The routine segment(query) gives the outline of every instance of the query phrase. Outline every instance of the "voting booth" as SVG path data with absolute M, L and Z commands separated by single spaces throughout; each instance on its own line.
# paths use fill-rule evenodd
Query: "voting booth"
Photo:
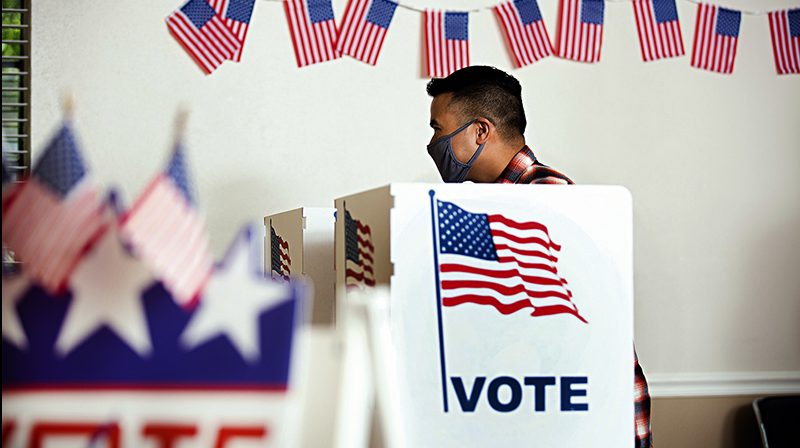
M 264 241 L 265 253 L 264 265 L 267 276 L 277 280 L 288 280 L 292 277 L 309 280 L 314 289 L 314 298 L 312 308 L 312 324 L 329 324 L 333 322 L 335 273 L 332 259 L 334 251 L 333 245 L 335 214 L 335 209 L 319 207 L 303 207 L 264 217 L 265 235 Z
M 630 446 L 633 437 L 632 208 L 630 193 L 620 186 L 592 186 L 395 184 L 337 199 L 336 246 L 335 250 L 337 306 L 341 307 L 359 292 L 380 286 L 389 286 L 389 326 L 397 364 L 397 393 L 405 443 L 409 446 Z

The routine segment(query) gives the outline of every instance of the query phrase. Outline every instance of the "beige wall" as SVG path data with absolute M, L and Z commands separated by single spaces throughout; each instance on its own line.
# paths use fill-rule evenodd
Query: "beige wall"
M 642 64 L 630 4 L 608 2 L 602 63 L 590 66 L 553 59 L 512 73 L 521 79 L 530 126 L 527 137 L 543 161 L 562 169 L 580 183 L 621 184 L 631 189 L 635 201 L 636 339 L 643 367 L 651 373 L 800 371 L 800 125 L 800 77 L 775 76 L 766 17 L 744 16 L 735 73 L 726 77 L 689 68 L 689 58 Z M 136 1 L 38 0 L 33 6 L 33 144 L 37 150 L 59 120 L 58 97 L 64 86 L 71 86 L 77 97 L 77 127 L 100 182 L 119 186 L 130 201 L 164 161 L 175 107 L 185 101 L 193 110 L 187 138 L 201 203 L 207 210 L 215 253 L 221 253 L 242 220 L 301 206 L 330 206 L 333 198 L 394 181 L 435 181 L 438 177 L 424 149 L 429 137 L 425 80 L 420 77 L 421 15 L 398 9 L 376 68 L 347 59 L 297 70 L 281 4 L 258 0 L 242 64 L 229 63 L 206 79 L 167 33 L 163 20 L 181 0 Z M 471 15 L 472 61 L 512 69 L 492 13 Z M 677 1 L 687 48 L 691 47 L 696 7 L 681 0 Z M 489 5 L 495 0 L 406 0 L 417 5 Z M 795 0 L 757 2 L 726 0 L 724 5 L 758 7 L 797 5 Z M 556 0 L 539 0 L 551 34 L 555 29 Z M 346 2 L 334 0 L 334 8 L 341 13 Z
M 652 406 L 653 442 L 658 448 L 752 448 L 761 446 L 761 440 L 755 415 L 751 403 L 758 396 L 739 396 L 737 397 L 702 397 L 680 398 L 662 398 L 653 400 Z

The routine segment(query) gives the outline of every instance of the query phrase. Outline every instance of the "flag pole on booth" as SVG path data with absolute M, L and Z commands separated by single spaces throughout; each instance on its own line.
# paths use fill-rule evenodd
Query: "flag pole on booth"
M 439 345 L 440 365 L 443 401 L 443 408 L 445 413 L 449 412 L 447 385 L 446 363 L 445 359 L 442 308 L 442 304 L 439 273 L 437 231 L 435 201 L 435 191 L 430 189 L 429 193 L 430 199 L 433 247 L 435 284 L 437 304 L 438 337 Z

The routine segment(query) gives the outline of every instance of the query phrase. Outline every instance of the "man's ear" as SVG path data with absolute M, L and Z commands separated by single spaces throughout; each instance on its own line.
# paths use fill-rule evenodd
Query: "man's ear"
M 484 117 L 481 117 L 475 120 L 476 128 L 476 144 L 480 145 L 486 143 L 489 139 L 490 135 L 497 131 L 493 123 Z

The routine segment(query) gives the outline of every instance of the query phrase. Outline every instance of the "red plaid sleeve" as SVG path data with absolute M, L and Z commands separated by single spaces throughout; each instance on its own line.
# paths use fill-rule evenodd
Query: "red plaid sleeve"
M 653 448 L 650 416 L 651 402 L 647 382 L 642 369 L 638 361 L 638 357 L 634 351 L 634 399 L 635 421 L 635 448 Z

